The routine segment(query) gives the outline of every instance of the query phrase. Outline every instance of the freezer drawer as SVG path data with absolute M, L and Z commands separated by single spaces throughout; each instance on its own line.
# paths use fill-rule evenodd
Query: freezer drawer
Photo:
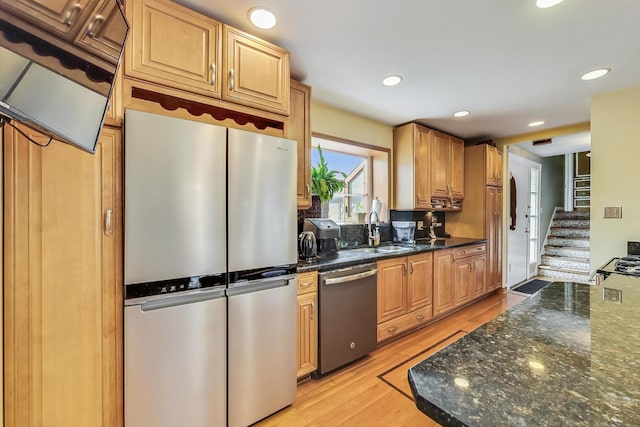
M 297 281 L 295 277 L 284 280 L 268 280 L 261 283 L 249 283 L 244 287 L 228 290 L 229 328 L 229 427 L 245 427 L 293 403 L 296 396 L 296 350 L 297 322 L 296 295 Z
M 197 427 L 226 426 L 226 303 L 223 290 L 208 290 L 162 299 L 143 304 L 126 306 L 124 314 L 125 328 L 125 427 L 169 427 L 182 426 Z

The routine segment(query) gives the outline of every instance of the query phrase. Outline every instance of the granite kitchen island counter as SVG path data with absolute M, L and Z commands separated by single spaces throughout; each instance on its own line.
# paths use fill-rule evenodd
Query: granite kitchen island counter
M 418 409 L 442 425 L 495 426 L 509 425 L 518 426 L 546 425 L 559 426 L 640 426 L 640 278 L 612 275 L 600 287 L 557 281 L 409 370 L 409 381 Z

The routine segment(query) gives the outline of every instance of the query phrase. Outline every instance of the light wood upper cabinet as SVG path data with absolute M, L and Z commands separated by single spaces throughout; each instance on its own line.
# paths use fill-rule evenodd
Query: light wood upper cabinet
M 49 31 L 53 31 L 60 37 L 68 41 L 72 41 L 95 7 L 102 0 L 0 0 L 2 7 L 9 8 L 27 20 L 39 26 L 45 25 Z
M 121 17 L 116 1 L 112 0 L 101 0 L 96 6 L 92 12 L 89 20 L 85 22 L 76 39 L 76 44 L 80 45 L 85 49 L 90 51 L 108 61 L 114 62 L 119 59 L 124 41 L 127 29 L 125 22 Z
M 431 192 L 432 197 L 462 199 L 464 198 L 464 141 L 439 132 L 433 131 L 432 136 L 432 149 L 433 153 L 431 167 L 432 171 Z
M 222 24 L 169 0 L 127 0 L 126 5 L 126 13 L 131 26 L 131 31 L 126 50 L 125 74 L 132 77 L 216 98 L 221 97 L 222 55 Z
M 284 49 L 224 24 L 223 29 L 224 51 L 224 75 L 227 79 L 222 91 L 223 99 L 240 104 L 257 107 L 277 113 L 288 115 L 290 95 L 289 89 L 290 77 L 289 52 Z
M 4 188 L 6 196 L 4 202 L 4 357 L 5 423 L 9 426 L 122 426 L 122 315 L 123 299 L 122 269 L 121 146 L 119 129 L 104 128 L 94 156 L 63 142 L 53 141 L 45 149 L 35 145 L 10 127 L 4 126 Z M 18 124 L 29 137 L 44 144 L 50 139 Z
M 502 153 L 495 147 L 486 144 L 487 169 L 486 167 L 487 173 L 486 179 L 487 185 L 496 186 L 503 186 L 503 174 Z
M 311 87 L 293 80 L 292 79 L 290 87 L 291 99 L 290 101 L 291 107 L 290 115 L 285 122 L 285 138 L 297 141 L 297 154 L 298 158 L 297 173 L 297 205 L 298 209 L 306 209 L 311 207 L 311 167 L 310 162 L 311 138 L 310 113 Z
M 318 304 L 317 295 L 318 277 L 316 271 L 298 274 L 297 309 L 297 377 L 301 378 L 311 373 L 317 369 L 318 318 L 317 311 Z
M 394 185 L 394 205 L 396 209 L 431 208 L 431 130 L 415 124 L 408 124 L 394 129 L 394 172 L 395 176 Z
M 459 210 L 461 201 L 464 197 L 464 141 L 414 123 L 410 123 L 394 129 L 394 209 L 408 209 Z

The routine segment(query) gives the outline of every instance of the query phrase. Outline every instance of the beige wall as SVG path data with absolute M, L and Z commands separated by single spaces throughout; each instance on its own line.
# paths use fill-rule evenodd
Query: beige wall
M 324 104 L 312 100 L 311 105 L 311 111 L 310 115 L 312 132 L 319 133 L 331 136 L 368 144 L 389 149 L 392 149 L 393 143 L 393 127 L 357 115 L 333 108 Z
M 640 192 L 638 186 L 640 182 L 640 168 L 638 159 L 640 159 L 640 86 L 620 91 L 594 96 L 591 103 L 591 268 L 592 272 L 612 257 L 625 255 L 627 240 L 640 241 Z M 622 219 L 603 219 L 603 206 L 622 206 Z

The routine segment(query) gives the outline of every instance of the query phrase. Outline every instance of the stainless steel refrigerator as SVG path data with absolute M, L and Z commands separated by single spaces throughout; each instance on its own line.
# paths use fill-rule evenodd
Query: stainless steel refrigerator
M 296 245 L 296 145 L 292 141 L 190 121 L 127 109 L 125 116 L 125 426 L 246 426 L 292 403 L 296 392 L 295 356 L 296 317 L 295 282 Z

